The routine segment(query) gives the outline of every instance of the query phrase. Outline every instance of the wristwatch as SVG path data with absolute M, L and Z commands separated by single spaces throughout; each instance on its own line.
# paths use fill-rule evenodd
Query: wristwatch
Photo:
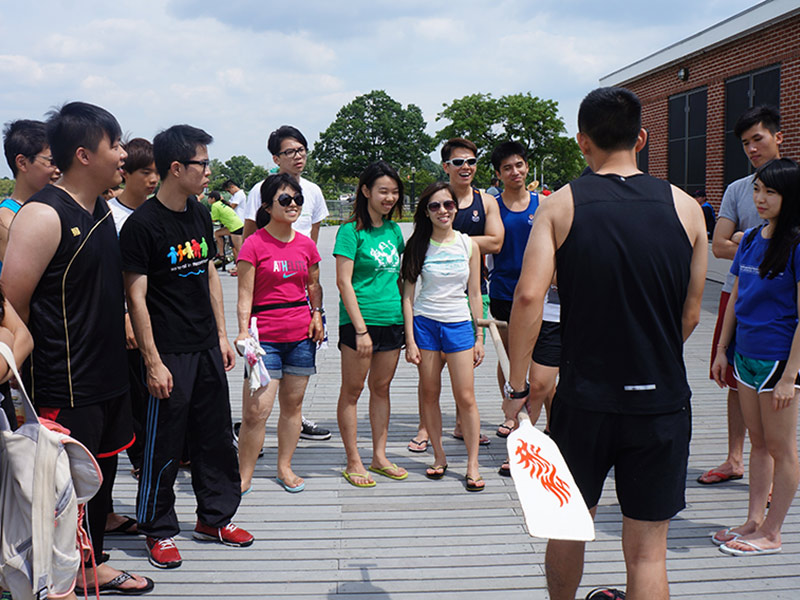
M 321 316 L 325 314 L 325 310 L 324 307 L 316 307 L 312 309 L 312 312 L 319 312 Z
M 503 392 L 505 397 L 512 400 L 524 398 L 529 395 L 530 387 L 529 382 L 526 381 L 526 384 L 524 389 L 520 391 L 515 391 L 507 380 L 504 385 Z

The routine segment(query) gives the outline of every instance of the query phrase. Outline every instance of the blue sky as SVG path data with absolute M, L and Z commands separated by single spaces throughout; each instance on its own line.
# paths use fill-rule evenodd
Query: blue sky
M 72 3 L 55 0 L 37 0 L 32 3 L 3 2 L 0 8 L 0 124 L 18 118 L 41 118 L 52 107 L 74 99 L 97 103 L 115 114 L 127 135 L 151 138 L 157 131 L 176 123 L 188 123 L 207 129 L 215 138 L 209 154 L 222 160 L 243 153 L 259 164 L 272 165 L 264 147 L 267 134 L 285 122 L 299 127 L 312 143 L 331 122 L 342 105 L 373 89 L 383 89 L 402 104 L 414 103 L 422 109 L 431 134 L 446 124 L 435 120 L 443 105 L 470 93 L 491 92 L 496 96 L 523 91 L 558 101 L 569 132 L 574 133 L 576 110 L 583 95 L 598 85 L 598 78 L 758 3 L 751 0 L 654 0 L 646 4 L 626 1 L 522 0 L 435 2 L 428 0 L 273 1 L 217 0 L 84 0 Z M 11 175 L 3 160 L 0 176 Z

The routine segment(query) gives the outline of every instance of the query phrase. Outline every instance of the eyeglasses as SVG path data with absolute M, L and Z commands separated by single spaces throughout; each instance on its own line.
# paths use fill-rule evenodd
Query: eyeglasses
M 460 167 L 466 163 L 469 166 L 475 166 L 477 162 L 477 158 L 473 157 L 469 158 L 455 158 L 445 161 L 446 164 L 450 164 L 456 167 Z
M 197 165 L 201 166 L 203 170 L 208 169 L 210 164 L 210 160 L 207 159 L 203 160 L 195 160 L 181 161 L 185 165 Z
M 280 205 L 284 207 L 288 207 L 293 202 L 299 207 L 304 204 L 304 199 L 303 194 L 299 193 L 294 196 L 286 193 L 283 193 L 278 196 L 277 201 Z
M 295 148 L 291 148 L 277 153 L 278 156 L 284 156 L 288 158 L 293 158 L 296 156 L 304 156 L 308 150 L 304 146 L 300 146 Z
M 32 157 L 31 162 L 35 161 L 35 159 L 40 158 L 49 166 L 55 166 L 54 158 L 52 156 L 49 156 L 41 154 L 37 154 Z
M 456 210 L 456 205 L 455 201 L 451 200 L 445 200 L 444 202 L 432 201 L 427 206 L 428 211 L 433 213 L 438 212 L 442 206 L 444 207 L 447 212 Z

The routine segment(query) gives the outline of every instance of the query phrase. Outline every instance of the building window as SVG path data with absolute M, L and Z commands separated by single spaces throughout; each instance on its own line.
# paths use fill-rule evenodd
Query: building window
M 724 182 L 726 186 L 733 181 L 749 174 L 752 170 L 750 163 L 742 149 L 741 141 L 735 135 L 733 130 L 739 117 L 750 108 L 761 105 L 769 105 L 780 108 L 780 65 L 775 65 L 727 79 L 725 85 L 725 141 Z
M 670 97 L 668 107 L 668 180 L 690 194 L 705 187 L 706 167 L 706 136 L 707 88 L 701 88 Z

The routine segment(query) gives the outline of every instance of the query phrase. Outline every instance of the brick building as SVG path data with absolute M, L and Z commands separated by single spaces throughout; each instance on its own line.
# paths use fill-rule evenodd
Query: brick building
M 604 86 L 622 86 L 632 90 L 640 97 L 643 107 L 643 126 L 648 130 L 649 142 L 639 155 L 640 168 L 659 178 L 665 178 L 690 193 L 705 187 L 710 201 L 718 208 L 726 184 L 750 173 L 750 164 L 732 131 L 738 116 L 753 105 L 771 104 L 779 107 L 782 119 L 781 128 L 784 135 L 782 155 L 800 161 L 800 0 L 767 0 L 709 28 L 604 77 L 599 82 Z

